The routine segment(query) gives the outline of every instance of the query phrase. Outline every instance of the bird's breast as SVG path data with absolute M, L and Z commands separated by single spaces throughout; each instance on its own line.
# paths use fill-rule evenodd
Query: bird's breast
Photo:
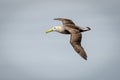
M 70 34 L 70 32 L 66 30 L 65 29 L 64 31 L 60 33 L 64 34 Z

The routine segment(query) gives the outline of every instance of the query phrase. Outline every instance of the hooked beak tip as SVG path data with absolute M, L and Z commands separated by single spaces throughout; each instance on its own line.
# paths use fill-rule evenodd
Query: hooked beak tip
M 46 32 L 46 34 L 50 32 L 46 31 L 45 34 Z

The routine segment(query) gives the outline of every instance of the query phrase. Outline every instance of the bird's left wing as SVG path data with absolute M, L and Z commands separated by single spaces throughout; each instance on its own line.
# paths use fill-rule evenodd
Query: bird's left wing
M 81 45 L 81 41 L 82 35 L 79 33 L 72 33 L 71 36 L 70 42 L 76 52 L 82 57 L 86 60 L 87 60 L 87 55 L 84 49 Z

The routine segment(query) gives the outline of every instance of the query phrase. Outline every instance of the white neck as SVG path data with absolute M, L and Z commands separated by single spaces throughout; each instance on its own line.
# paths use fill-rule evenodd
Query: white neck
M 64 30 L 65 30 L 63 26 L 55 26 L 57 30 L 55 31 L 60 32 L 64 32 Z

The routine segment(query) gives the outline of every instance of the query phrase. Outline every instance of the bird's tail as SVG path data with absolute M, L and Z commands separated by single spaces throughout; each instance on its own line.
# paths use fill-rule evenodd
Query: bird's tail
M 91 30 L 91 28 L 90 27 L 85 27 L 89 29 L 87 30 Z
M 80 27 L 81 32 L 83 32 L 91 30 L 91 28 L 89 27 Z

